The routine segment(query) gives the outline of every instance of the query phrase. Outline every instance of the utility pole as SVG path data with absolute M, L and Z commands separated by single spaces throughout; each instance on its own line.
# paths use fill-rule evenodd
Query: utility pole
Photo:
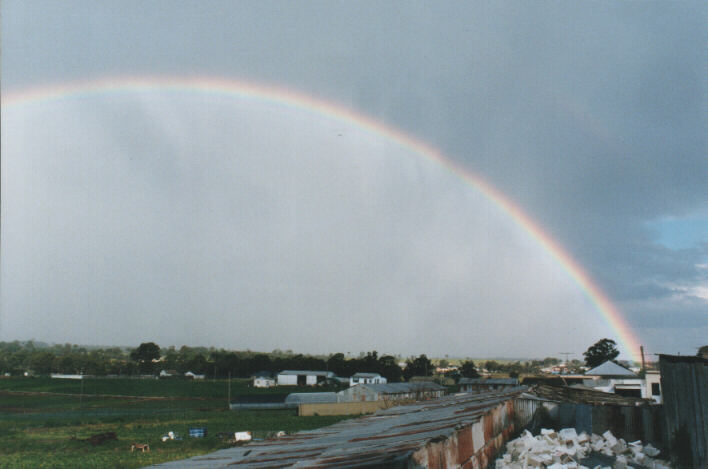
M 565 356 L 565 361 L 566 365 L 568 363 L 568 359 L 569 355 L 570 355 L 574 354 L 570 352 L 560 352 L 558 353 Z
M 645 371 L 646 369 L 645 362 L 645 358 L 643 345 L 640 345 L 641 361 L 641 367 L 642 371 Z
M 228 390 L 227 405 L 230 410 L 230 402 L 231 388 L 230 383 L 231 373 L 229 370 L 228 375 Z

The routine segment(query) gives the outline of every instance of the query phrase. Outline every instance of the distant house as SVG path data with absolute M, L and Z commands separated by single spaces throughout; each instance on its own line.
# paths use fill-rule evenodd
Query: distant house
M 193 372 L 189 371 L 184 374 L 184 376 L 187 378 L 197 380 L 201 380 L 205 379 L 205 375 L 203 374 L 196 374 Z
M 352 386 L 359 384 L 386 384 L 388 380 L 377 373 L 364 373 L 360 372 L 356 373 L 349 378 L 349 385 Z
M 407 383 L 367 384 L 359 384 L 344 390 L 337 393 L 341 402 L 362 401 L 377 401 L 424 400 L 443 397 L 446 391 L 444 387 L 432 382 L 409 382 Z
M 585 378 L 583 385 L 599 391 L 608 392 L 628 397 L 635 397 L 640 398 L 648 396 L 646 389 L 646 384 L 644 380 L 630 370 L 609 360 L 600 365 L 585 372 Z
M 494 390 L 501 390 L 509 388 L 513 388 L 519 386 L 519 380 L 515 378 L 461 378 L 459 382 L 461 392 L 478 393 Z
M 255 373 L 250 377 L 253 379 L 253 387 L 263 388 L 272 387 L 276 386 L 276 381 L 271 372 L 267 371 L 263 371 Z
M 335 373 L 328 371 L 289 370 L 284 370 L 277 374 L 277 385 L 298 385 L 300 386 L 324 384 L 327 380 L 335 379 Z

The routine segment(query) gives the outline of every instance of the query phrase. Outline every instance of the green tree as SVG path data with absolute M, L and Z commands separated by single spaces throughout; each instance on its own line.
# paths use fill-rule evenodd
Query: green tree
M 421 354 L 420 356 L 412 360 L 410 359 L 406 361 L 406 366 L 403 372 L 403 377 L 407 380 L 414 376 L 432 376 L 433 372 L 435 368 L 425 354 Z
M 389 382 L 397 382 L 401 381 L 403 371 L 398 365 L 397 361 L 395 357 L 390 355 L 384 355 L 379 358 L 379 371 L 382 376 L 386 377 Z
M 697 356 L 700 357 L 708 359 L 708 345 L 704 345 L 698 349 Z
M 459 371 L 461 376 L 467 378 L 476 378 L 480 376 L 473 361 L 469 360 L 464 362 L 461 366 Z
M 137 362 L 141 372 L 153 372 L 153 360 L 158 360 L 161 356 L 160 347 L 152 341 L 147 343 L 141 343 L 138 348 L 132 351 L 130 355 L 131 359 Z
M 619 351 L 616 347 L 616 342 L 610 339 L 604 338 L 594 344 L 584 352 L 585 362 L 588 367 L 593 368 L 609 360 L 614 360 L 619 355 Z
M 55 357 L 53 353 L 46 351 L 33 352 L 30 359 L 30 366 L 33 372 L 37 374 L 47 374 L 51 373 L 53 364 Z
M 334 372 L 338 376 L 348 376 L 349 372 L 348 366 L 345 357 L 344 353 L 333 353 L 328 359 L 326 363 L 327 370 Z
M 498 362 L 494 361 L 486 361 L 484 367 L 488 372 L 491 372 L 500 371 L 500 365 Z

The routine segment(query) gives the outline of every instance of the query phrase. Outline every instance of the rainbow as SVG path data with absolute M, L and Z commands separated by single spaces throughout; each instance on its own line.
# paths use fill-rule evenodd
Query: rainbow
M 639 341 L 616 306 L 565 249 L 548 235 L 515 203 L 493 186 L 471 171 L 453 160 L 431 145 L 387 124 L 338 104 L 284 88 L 249 82 L 203 77 L 177 78 L 152 78 L 113 78 L 32 88 L 10 92 L 3 96 L 2 105 L 10 107 L 79 96 L 126 92 L 135 93 L 164 92 L 195 92 L 275 104 L 294 108 L 344 122 L 391 141 L 403 148 L 440 165 L 456 175 L 477 190 L 509 216 L 517 224 L 558 263 L 592 302 L 619 339 L 619 343 L 630 356 L 632 360 L 639 361 Z

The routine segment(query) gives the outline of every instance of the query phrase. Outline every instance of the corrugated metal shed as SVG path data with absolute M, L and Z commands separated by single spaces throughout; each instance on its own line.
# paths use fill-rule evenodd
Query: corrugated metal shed
M 317 376 L 332 377 L 336 375 L 333 372 L 327 371 L 321 371 L 299 370 L 284 370 L 280 372 L 279 371 L 278 375 L 300 375 Z
M 347 468 L 358 467 L 401 468 L 444 467 L 485 468 L 503 446 L 515 429 L 525 424 L 514 419 L 514 400 L 523 389 L 477 394 L 462 394 L 435 400 L 390 408 L 369 416 L 341 422 L 329 427 L 224 450 L 186 460 L 162 464 L 155 467 L 184 468 L 217 468 L 236 467 L 245 469 L 287 467 Z
M 353 373 L 352 378 L 373 378 L 380 377 L 380 374 L 378 373 L 358 372 L 354 374 Z
M 585 404 L 602 405 L 646 406 L 653 404 L 653 400 L 638 398 L 621 396 L 613 393 L 608 393 L 587 388 L 575 387 L 565 387 L 542 385 L 538 385 L 530 388 L 529 393 L 538 397 L 557 402 L 569 402 Z
M 663 439 L 661 431 L 663 427 L 663 416 L 661 406 L 655 405 L 653 400 L 620 396 L 612 393 L 607 393 L 589 389 L 580 389 L 572 387 L 560 387 L 539 385 L 533 387 L 517 401 L 527 400 L 529 405 L 533 407 L 541 404 L 545 407 L 552 424 L 545 424 L 558 428 L 573 427 L 578 431 L 600 434 L 609 429 L 615 436 L 623 438 L 627 441 L 641 440 L 663 447 Z M 540 430 L 536 424 L 533 429 Z M 535 399 L 539 404 L 532 404 Z
M 515 378 L 460 378 L 459 384 L 463 385 L 468 384 L 477 384 L 496 385 L 519 386 L 519 380 Z
M 682 466 L 698 469 L 708 468 L 708 360 L 701 357 L 660 355 L 661 388 L 663 392 L 663 402 L 667 432 L 667 440 L 671 446 L 673 452 L 680 458 L 687 458 L 681 460 Z
M 367 388 L 377 392 L 388 393 L 392 394 L 399 393 L 403 393 L 423 391 L 445 391 L 447 388 L 432 382 L 408 382 L 404 383 L 374 383 L 360 384 L 356 386 Z
M 338 397 L 336 392 L 316 392 L 314 393 L 292 393 L 287 396 L 285 400 L 286 404 L 321 403 L 334 403 L 338 402 Z
M 365 401 L 388 400 L 419 400 L 429 398 L 438 398 L 443 396 L 446 392 L 446 388 L 435 383 L 429 382 L 410 382 L 406 383 L 366 383 L 358 384 L 338 393 L 340 397 L 340 401 Z

